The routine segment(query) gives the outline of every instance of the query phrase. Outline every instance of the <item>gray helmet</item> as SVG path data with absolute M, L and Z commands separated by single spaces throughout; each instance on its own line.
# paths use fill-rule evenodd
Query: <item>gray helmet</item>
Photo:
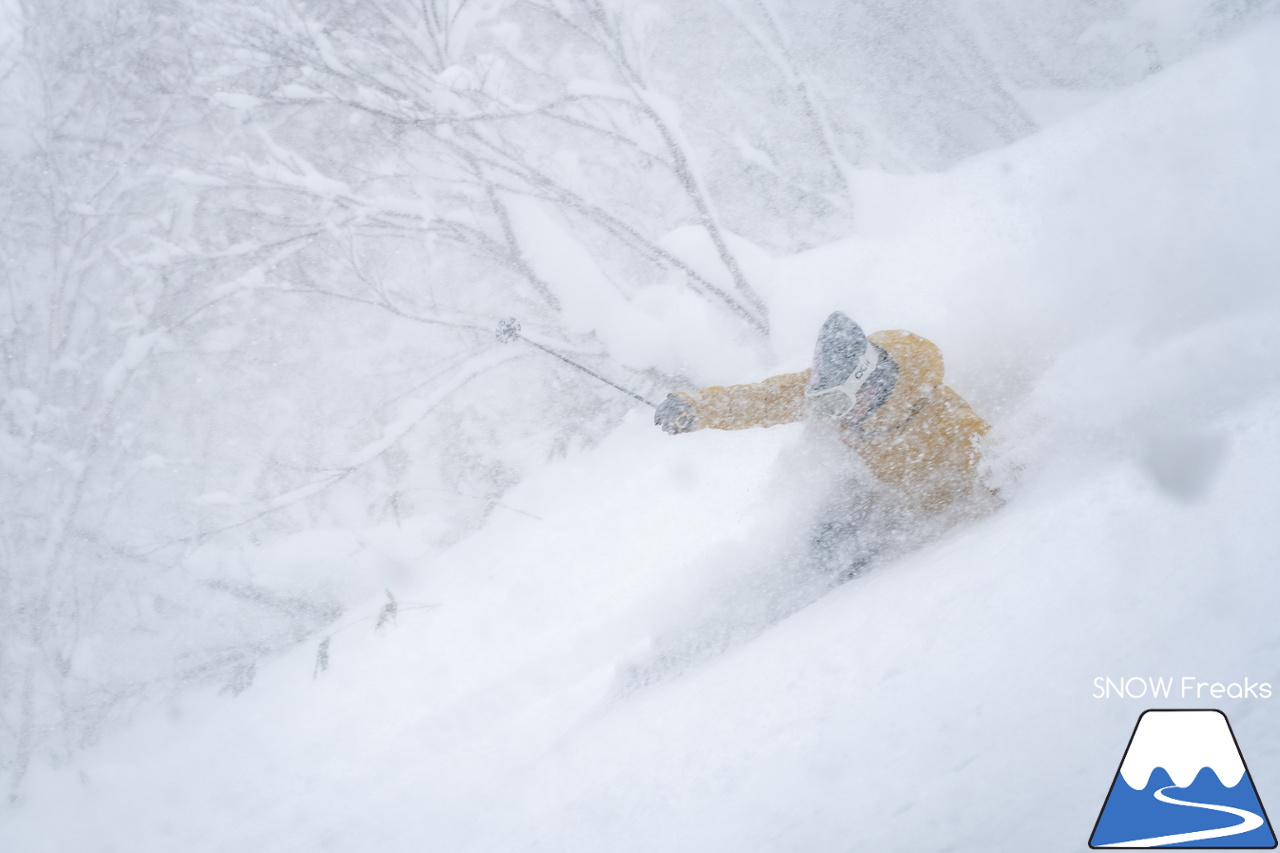
M 814 409 L 833 417 L 843 417 L 855 407 L 858 397 L 874 394 L 867 414 L 879 407 L 888 397 L 896 380 L 897 366 L 884 350 L 869 341 L 860 326 L 845 314 L 837 311 L 830 315 L 820 330 L 815 350 L 809 385 L 806 395 Z

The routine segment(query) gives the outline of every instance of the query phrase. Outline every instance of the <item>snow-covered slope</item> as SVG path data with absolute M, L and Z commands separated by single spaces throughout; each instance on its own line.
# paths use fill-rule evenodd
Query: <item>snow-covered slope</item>
M 760 270 L 774 312 L 779 370 L 802 367 L 821 317 L 839 306 L 871 328 L 908 328 L 937 340 L 947 357 L 949 381 L 998 427 L 997 470 L 1009 504 L 999 513 L 816 599 L 789 582 L 784 564 L 823 460 L 803 427 L 665 437 L 642 409 L 599 446 L 554 462 L 509 492 L 486 528 L 442 554 L 421 560 L 410 526 L 350 532 L 362 566 L 379 565 L 403 603 L 395 625 L 374 633 L 366 622 L 334 635 L 327 671 L 316 674 L 314 644 L 259 669 L 255 686 L 240 695 L 191 694 L 82 754 L 74 766 L 33 772 L 25 797 L 0 818 L 0 849 L 18 851 L 276 851 L 1075 850 L 1083 847 L 1143 701 L 1094 699 L 1095 677 L 1171 676 L 1280 682 L 1280 626 L 1274 618 L 1280 562 L 1280 240 L 1280 26 L 1273 24 L 1157 77 L 1033 138 L 935 177 L 863 177 L 860 236 Z M 1231 718 L 1263 800 L 1280 788 L 1280 731 L 1274 724 L 1276 699 L 1216 699 Z M 654 682 L 634 692 L 619 688 L 637 670 Z M 747 375 L 704 375 L 706 382 L 742 381 Z M 1165 706 L 1206 704 L 1174 696 Z

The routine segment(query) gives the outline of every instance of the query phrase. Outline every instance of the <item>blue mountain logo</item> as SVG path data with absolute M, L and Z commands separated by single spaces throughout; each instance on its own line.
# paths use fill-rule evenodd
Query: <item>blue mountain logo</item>
M 1216 710 L 1148 710 L 1141 714 L 1090 838 L 1090 848 L 1202 848 L 1273 849 L 1278 844 L 1225 714 Z

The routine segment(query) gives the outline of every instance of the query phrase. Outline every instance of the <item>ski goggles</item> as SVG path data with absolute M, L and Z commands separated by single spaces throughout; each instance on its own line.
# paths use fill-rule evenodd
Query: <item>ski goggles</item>
M 859 358 L 848 378 L 841 384 L 822 390 L 806 389 L 806 397 L 813 408 L 823 414 L 833 417 L 842 417 L 855 407 L 857 392 L 863 387 L 874 371 L 880 352 L 878 348 L 869 343 Z

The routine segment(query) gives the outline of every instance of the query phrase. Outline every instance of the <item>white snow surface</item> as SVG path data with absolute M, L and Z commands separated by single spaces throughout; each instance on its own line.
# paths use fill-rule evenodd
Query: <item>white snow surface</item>
M 1126 783 L 1135 790 L 1144 790 L 1155 767 L 1164 767 L 1177 787 L 1184 788 L 1192 784 L 1200 771 L 1206 767 L 1212 769 L 1224 786 L 1234 787 L 1245 774 L 1246 769 L 1225 717 L 1221 712 L 1210 710 L 1182 710 L 1178 711 L 1151 711 L 1142 716 L 1119 771 Z
M 195 692 L 117 732 L 64 767 L 34 769 L 21 800 L 0 812 L 0 851 L 41 851 L 337 851 L 1082 850 L 1143 702 L 1092 698 L 1096 676 L 1173 676 L 1277 682 L 1280 496 L 1280 25 L 1270 23 L 1023 141 L 930 177 L 861 176 L 859 234 L 844 242 L 773 262 L 761 286 L 773 312 L 776 364 L 724 368 L 717 337 L 677 339 L 700 382 L 742 381 L 806 365 L 813 335 L 828 311 L 841 307 L 870 329 L 907 328 L 937 341 L 948 359 L 948 381 L 995 425 L 994 470 L 1008 504 L 999 512 L 818 597 L 789 589 L 777 563 L 803 523 L 820 449 L 804 427 L 666 437 L 641 407 L 602 444 L 554 461 L 507 493 L 485 529 L 429 558 L 413 524 L 299 538 L 296 548 L 350 548 L 354 565 L 395 579 L 401 614 L 379 633 L 367 621 L 333 636 L 328 670 L 314 675 L 315 642 L 259 668 L 254 686 L 237 696 Z M 1280 791 L 1280 733 L 1273 699 L 1223 699 L 1264 800 Z M 724 652 L 665 670 L 661 650 L 693 647 L 726 625 L 741 628 Z M 657 673 L 642 690 L 618 690 L 625 672 Z M 383 602 L 373 599 L 348 616 L 375 615 Z

